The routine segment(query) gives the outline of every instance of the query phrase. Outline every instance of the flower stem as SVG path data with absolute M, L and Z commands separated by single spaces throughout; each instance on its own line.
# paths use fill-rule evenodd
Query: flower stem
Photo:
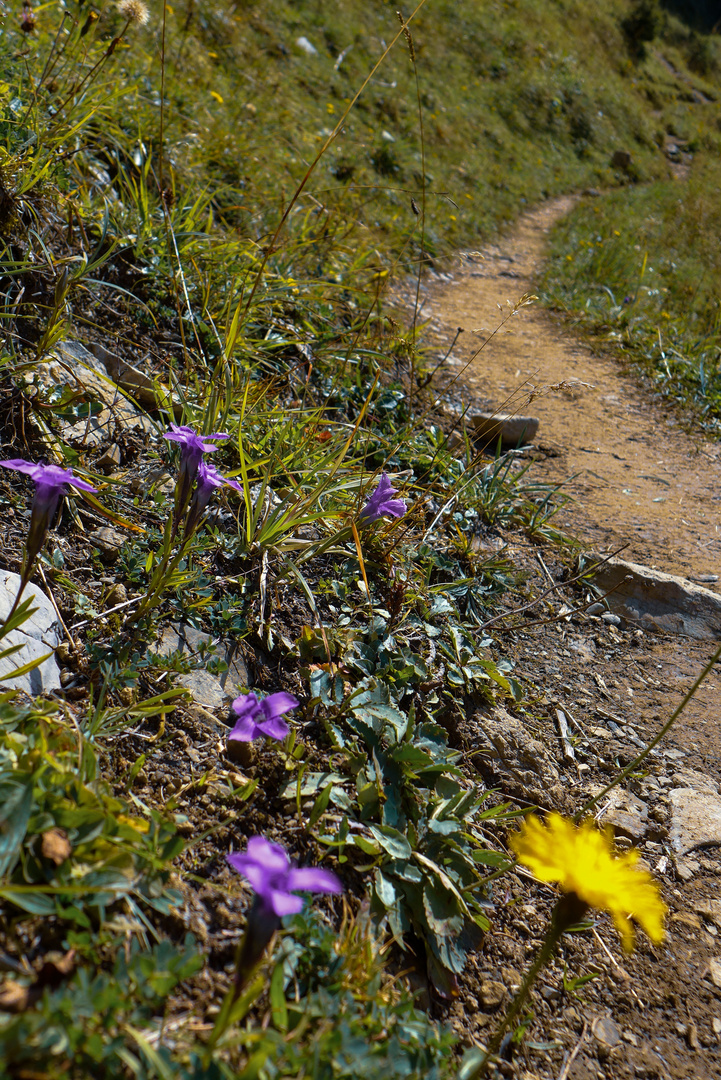
M 565 893 L 560 898 L 554 908 L 547 933 L 511 1004 L 490 1040 L 484 1056 L 473 1071 L 466 1076 L 466 1080 L 478 1080 L 485 1076 L 492 1057 L 497 1054 L 505 1034 L 520 1012 L 540 972 L 549 962 L 564 931 L 581 920 L 587 911 L 587 905 L 577 897 L 575 893 Z

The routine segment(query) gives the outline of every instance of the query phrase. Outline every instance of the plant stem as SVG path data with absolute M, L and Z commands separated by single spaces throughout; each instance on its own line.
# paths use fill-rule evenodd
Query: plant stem
M 573 818 L 577 822 L 587 815 L 590 810 L 615 787 L 630 776 L 661 741 L 696 694 L 699 688 L 721 656 L 721 645 L 719 645 L 680 703 L 657 734 L 630 764 L 604 788 L 584 805 Z
M 565 930 L 582 920 L 589 906 L 574 893 L 570 892 L 561 895 L 553 910 L 549 927 L 545 937 L 510 1006 L 490 1040 L 484 1056 L 473 1071 L 464 1080 L 479 1080 L 484 1077 L 492 1057 L 498 1052 L 505 1034 L 520 1012 L 539 974 L 552 957 L 557 945 Z

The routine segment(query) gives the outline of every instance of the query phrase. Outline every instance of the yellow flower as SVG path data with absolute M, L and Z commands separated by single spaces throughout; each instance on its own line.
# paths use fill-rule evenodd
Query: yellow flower
M 660 897 L 657 884 L 649 873 L 635 867 L 639 854 L 634 850 L 614 855 L 611 831 L 601 832 L 589 821 L 579 826 L 555 813 L 551 813 L 544 824 L 533 814 L 527 817 L 521 830 L 510 838 L 510 845 L 520 861 L 542 881 L 549 883 L 556 882 L 565 893 L 573 893 L 588 906 L 609 912 L 621 936 L 624 949 L 631 952 L 634 942 L 632 918 L 639 924 L 653 942 L 660 943 L 664 938 L 663 920 L 667 909 Z

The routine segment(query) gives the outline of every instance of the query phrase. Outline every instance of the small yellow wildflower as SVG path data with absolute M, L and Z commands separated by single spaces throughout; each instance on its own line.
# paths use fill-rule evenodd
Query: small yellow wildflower
M 624 949 L 629 952 L 633 949 L 634 935 L 631 919 L 637 921 L 653 942 L 660 943 L 664 938 L 663 920 L 667 909 L 660 897 L 657 883 L 648 872 L 636 868 L 638 854 L 634 849 L 614 856 L 611 831 L 602 833 L 589 821 L 579 827 L 556 813 L 548 814 L 545 825 L 534 814 L 527 817 L 521 830 L 510 838 L 510 845 L 520 861 L 532 871 L 539 880 L 549 883 L 556 882 L 565 893 L 574 893 L 583 904 L 610 913 L 621 936 Z
M 224 100 L 220 93 L 213 90 L 210 91 L 210 96 L 220 104 L 224 103 Z

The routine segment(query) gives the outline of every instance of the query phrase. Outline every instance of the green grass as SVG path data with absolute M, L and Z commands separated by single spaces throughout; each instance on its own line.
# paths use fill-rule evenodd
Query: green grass
M 685 407 L 712 429 L 717 428 L 721 414 L 720 358 L 721 226 L 718 198 L 721 170 L 714 160 L 701 156 L 694 164 L 687 182 L 661 182 L 629 192 L 619 192 L 583 202 L 555 231 L 544 287 L 546 301 L 571 314 L 576 326 L 607 341 L 653 380 L 663 393 Z

